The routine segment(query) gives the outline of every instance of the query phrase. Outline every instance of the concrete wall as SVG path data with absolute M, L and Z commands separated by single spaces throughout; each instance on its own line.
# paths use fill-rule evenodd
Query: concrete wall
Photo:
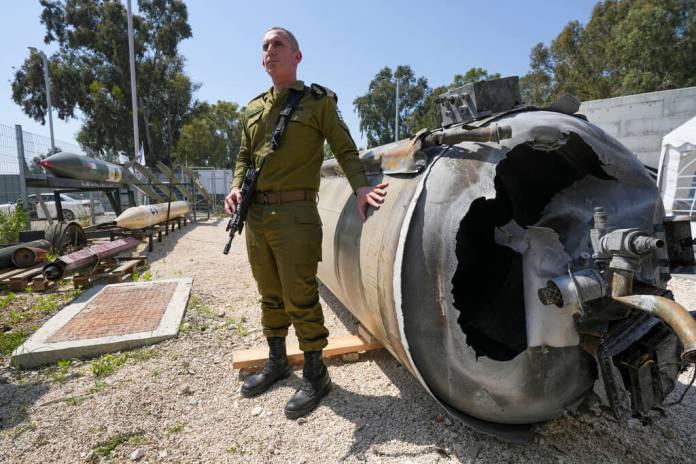
M 686 88 L 583 102 L 579 112 L 587 116 L 589 120 L 616 138 L 637 155 L 644 164 L 657 168 L 663 136 L 696 115 L 696 87 Z

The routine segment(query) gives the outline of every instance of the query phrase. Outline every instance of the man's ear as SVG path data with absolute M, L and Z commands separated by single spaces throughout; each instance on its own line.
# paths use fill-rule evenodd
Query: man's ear
M 299 48 L 295 54 L 295 59 L 297 64 L 299 64 L 301 61 L 303 56 L 301 50 L 300 52 Z

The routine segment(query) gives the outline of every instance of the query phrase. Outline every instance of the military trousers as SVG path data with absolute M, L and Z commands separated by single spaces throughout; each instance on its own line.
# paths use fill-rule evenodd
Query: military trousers
M 328 331 L 324 325 L 324 320 L 319 298 L 316 276 L 318 263 L 321 259 L 321 247 L 322 235 L 321 222 L 315 201 L 297 201 L 293 202 L 266 205 L 255 203 L 249 208 L 246 224 L 246 238 L 249 261 L 261 296 L 263 334 L 268 338 L 273 336 L 286 337 L 290 323 L 295 329 L 301 351 L 321 350 L 327 345 Z

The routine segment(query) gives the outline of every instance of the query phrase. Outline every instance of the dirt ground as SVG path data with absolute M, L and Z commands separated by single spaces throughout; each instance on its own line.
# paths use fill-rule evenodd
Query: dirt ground
M 690 391 L 681 404 L 667 408 L 644 423 L 634 419 L 622 424 L 602 413 L 569 414 L 537 427 L 540 438 L 532 443 L 512 445 L 476 432 L 444 416 L 444 412 L 408 372 L 384 350 L 362 355 L 359 362 L 330 361 L 329 370 L 336 388 L 306 420 L 287 421 L 282 407 L 300 383 L 301 370 L 257 399 L 243 399 L 238 393 L 242 377 L 231 368 L 233 350 L 263 345 L 259 321 L 258 297 L 246 257 L 243 239 L 236 239 L 228 257 L 221 253 L 226 235 L 223 221 L 213 220 L 188 226 L 164 239 L 150 256 L 152 278 L 194 277 L 192 296 L 179 338 L 150 347 L 88 361 L 67 361 L 55 366 L 21 373 L 10 368 L 6 356 L 0 369 L 0 461 L 10 463 L 131 462 L 251 462 L 296 463 L 337 462 L 404 463 L 456 462 L 497 463 L 693 462 L 696 451 L 696 388 Z M 14 310 L 29 332 L 58 309 L 35 306 L 36 295 L 19 295 L 1 310 L 0 324 L 11 324 L 9 310 Z M 320 288 L 326 321 L 333 336 L 357 332 L 357 320 L 324 288 Z M 696 280 L 674 279 L 671 286 L 678 300 L 690 309 L 696 309 Z M 669 400 L 677 399 L 690 380 L 693 369 L 681 374 L 678 385 Z M 74 295 L 66 287 L 55 298 L 61 306 Z

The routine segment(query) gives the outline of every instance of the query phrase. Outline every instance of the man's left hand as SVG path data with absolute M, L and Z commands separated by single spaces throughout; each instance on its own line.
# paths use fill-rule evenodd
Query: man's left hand
M 369 205 L 376 209 L 378 209 L 383 201 L 387 193 L 385 190 L 389 183 L 382 183 L 375 186 L 367 186 L 359 188 L 356 193 L 357 199 L 356 205 L 358 210 L 358 212 L 363 221 L 366 219 L 366 207 Z

